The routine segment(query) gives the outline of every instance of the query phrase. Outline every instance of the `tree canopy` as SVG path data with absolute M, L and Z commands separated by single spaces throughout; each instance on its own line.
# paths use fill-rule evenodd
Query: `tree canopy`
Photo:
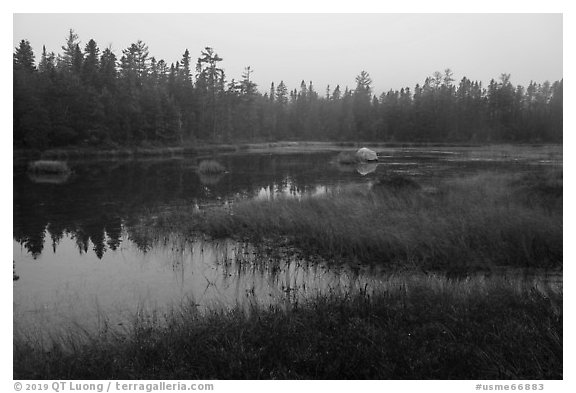
M 364 70 L 358 72 L 355 89 L 326 86 L 325 93 L 318 94 L 312 81 L 302 81 L 298 89 L 290 90 L 282 80 L 272 83 L 263 95 L 251 78 L 255 70 L 248 65 L 239 79 L 227 81 L 221 58 L 214 48 L 206 47 L 198 54 L 194 75 L 191 66 L 192 59 L 189 49 L 185 50 L 180 61 L 170 64 L 151 56 L 147 45 L 139 40 L 122 51 L 120 58 L 109 48 L 101 50 L 92 38 L 83 47 L 77 34 L 70 30 L 60 54 L 48 53 L 44 47 L 38 63 L 29 41 L 23 39 L 13 53 L 14 93 L 14 146 L 24 148 L 40 148 L 87 145 L 108 147 L 151 143 L 168 145 L 199 142 L 262 141 L 288 139 L 336 141 L 349 140 L 418 142 L 562 142 L 563 81 L 532 83 L 525 87 L 512 85 L 510 74 L 502 74 L 486 86 L 465 77 L 456 82 L 450 69 L 432 74 L 421 84 L 374 95 L 370 74 Z

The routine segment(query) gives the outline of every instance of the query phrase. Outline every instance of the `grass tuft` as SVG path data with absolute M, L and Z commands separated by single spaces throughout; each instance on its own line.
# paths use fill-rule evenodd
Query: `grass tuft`
M 214 160 L 205 160 L 200 162 L 198 168 L 198 172 L 202 174 L 217 174 L 225 172 L 225 167 L 223 166 L 218 162 Z
M 33 173 L 54 174 L 65 174 L 71 172 L 66 162 L 53 160 L 39 160 L 30 163 L 28 167 L 29 171 Z

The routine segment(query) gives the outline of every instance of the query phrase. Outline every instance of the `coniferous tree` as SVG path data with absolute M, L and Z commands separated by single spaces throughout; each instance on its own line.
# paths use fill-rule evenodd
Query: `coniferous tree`
M 218 67 L 218 63 L 223 60 L 211 47 L 207 47 L 201 52 L 201 56 L 197 62 L 197 83 L 203 104 L 203 108 L 208 107 L 210 113 L 208 126 L 213 140 L 217 140 L 217 118 L 218 108 L 217 103 L 218 99 L 222 94 L 224 90 L 224 70 Z M 203 112 L 203 119 L 205 117 Z
M 20 147 L 46 148 L 59 146 L 96 145 L 129 145 L 141 143 L 183 144 L 198 141 L 249 141 L 287 139 L 412 141 L 489 142 L 562 142 L 563 81 L 537 83 L 532 81 L 528 86 L 513 85 L 510 75 L 503 74 L 484 88 L 482 83 L 463 78 L 455 85 L 452 71 L 436 72 L 413 88 L 407 87 L 382 93 L 377 99 L 372 92 L 372 80 L 365 70 L 357 76 L 355 90 L 327 87 L 325 93 L 319 96 L 310 80 L 291 90 L 283 82 L 270 84 L 270 90 L 263 95 L 253 81 L 251 67 L 247 67 L 239 80 L 226 81 L 224 71 L 219 65 L 222 60 L 210 47 L 205 48 L 198 59 L 194 81 L 190 68 L 190 52 L 186 49 L 180 60 L 169 67 L 166 62 L 150 56 L 147 46 L 140 40 L 123 50 L 119 61 L 110 47 L 100 52 L 94 40 L 89 40 L 82 51 L 78 36 L 71 29 L 60 54 L 48 53 L 44 47 L 36 67 L 34 53 L 28 41 L 22 40 L 13 53 L 14 97 L 14 145 Z
M 357 135 L 354 139 L 368 140 L 374 138 L 374 131 L 370 120 L 372 96 L 372 92 L 371 87 L 372 81 L 369 75 L 366 71 L 362 71 L 356 78 L 356 88 L 354 92 L 353 99 L 354 130 L 352 132 Z
M 100 51 L 95 41 L 91 39 L 88 43 L 85 48 L 85 57 L 84 61 L 82 65 L 82 76 L 84 83 L 90 86 L 95 87 L 99 87 L 99 82 L 98 77 L 99 69 Z
M 48 54 L 44 45 L 42 53 L 41 59 L 38 65 L 38 72 L 43 73 L 49 74 L 53 77 L 56 67 L 55 59 L 56 59 L 54 52 L 49 53 Z
M 269 97 L 268 97 L 271 102 L 274 102 L 275 100 L 275 87 L 274 82 L 271 82 L 271 85 L 269 93 Z
M 36 71 L 35 60 L 35 56 L 29 41 L 25 40 L 21 40 L 20 44 L 15 50 L 13 57 L 14 65 L 14 69 L 19 71 L 32 72 Z
M 84 60 L 84 56 L 80 48 L 81 47 L 78 43 L 75 47 L 73 54 L 71 72 L 76 76 L 80 76 L 82 71 Z
M 333 92 L 331 97 L 333 101 L 334 100 L 340 100 L 341 96 L 340 87 L 341 86 L 337 85 Z
M 286 86 L 283 81 L 281 81 L 276 89 L 276 100 L 279 104 L 284 105 L 288 103 L 288 90 Z
M 187 85 L 191 83 L 191 79 L 190 56 L 188 49 L 186 49 L 182 57 L 180 74 L 184 85 Z
M 72 71 L 77 53 L 76 51 L 79 46 L 79 36 L 70 28 L 69 34 L 66 40 L 66 45 L 62 46 L 61 48 L 63 52 L 62 54 L 58 56 L 58 66 L 63 70 L 68 71 Z
M 110 91 L 114 91 L 115 89 L 117 78 L 117 60 L 116 55 L 112 52 L 110 48 L 106 48 L 103 52 L 100 58 L 99 71 L 99 79 L 103 87 L 107 88 Z

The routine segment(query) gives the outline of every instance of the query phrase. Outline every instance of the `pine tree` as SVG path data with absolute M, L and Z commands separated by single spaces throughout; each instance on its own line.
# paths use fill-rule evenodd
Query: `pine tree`
M 372 81 L 369 75 L 366 71 L 362 71 L 356 78 L 356 88 L 353 95 L 353 110 L 355 129 L 358 139 L 368 139 L 373 138 L 373 125 L 370 119 L 371 109 L 371 85 Z
M 357 85 L 356 87 L 355 94 L 367 95 L 371 95 L 371 88 L 372 80 L 369 75 L 367 71 L 361 71 L 361 73 L 356 77 L 356 81 Z
M 209 126 L 213 140 L 217 140 L 217 97 L 223 92 L 225 83 L 224 78 L 224 70 L 218 67 L 218 63 L 223 60 L 211 47 L 206 47 L 204 51 L 201 52 L 201 56 L 197 62 L 197 71 L 198 75 L 197 80 L 201 92 L 206 88 L 207 97 L 203 97 L 204 101 L 208 98 L 211 116 L 210 119 L 210 126 Z
M 77 46 L 79 49 L 79 36 L 75 33 L 73 29 L 69 29 L 69 34 L 66 40 L 66 45 L 62 46 L 63 54 L 58 56 L 58 67 L 64 70 L 68 71 L 72 71 L 74 64 L 75 59 L 77 56 Z

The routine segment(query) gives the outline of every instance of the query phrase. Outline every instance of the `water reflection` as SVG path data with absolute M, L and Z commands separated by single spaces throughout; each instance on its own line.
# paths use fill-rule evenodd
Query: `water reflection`
M 366 176 L 367 174 L 375 172 L 378 166 L 378 163 L 375 163 L 372 162 L 368 163 L 363 163 L 356 166 L 356 169 L 359 174 L 363 176 Z
M 14 322 L 18 329 L 57 331 L 73 324 L 89 327 L 98 325 L 98 321 L 104 319 L 113 324 L 123 323 L 139 310 L 150 308 L 163 309 L 187 300 L 200 307 L 227 307 L 239 305 L 247 307 L 254 303 L 291 302 L 319 292 L 349 291 L 376 285 L 378 280 L 371 275 L 344 267 L 333 268 L 321 263 L 309 263 L 287 249 L 270 248 L 268 252 L 249 244 L 228 240 L 213 242 L 197 238 L 187 238 L 180 235 L 170 235 L 151 241 L 144 250 L 128 233 L 122 232 L 120 246 L 102 256 L 95 253 L 79 252 L 78 239 L 66 233 L 60 240 L 60 245 L 55 252 L 45 252 L 35 259 L 14 241 L 15 268 L 20 278 L 14 285 Z M 88 241 L 90 249 L 96 247 Z
M 199 173 L 199 180 L 201 184 L 206 185 L 215 185 L 219 183 L 223 178 L 226 175 L 222 173 L 209 174 Z
M 351 186 L 366 185 L 365 190 L 381 175 L 402 174 L 411 176 L 426 190 L 433 190 L 438 179 L 487 171 L 546 170 L 548 165 L 561 165 L 561 153 L 532 151 L 529 157 L 521 159 L 508 153 L 481 154 L 473 151 L 441 152 L 411 149 L 389 149 L 380 155 L 378 163 L 359 170 L 354 166 L 342 166 L 332 162 L 337 153 L 290 154 L 235 154 L 220 156 L 219 160 L 230 172 L 216 177 L 200 176 L 196 170 L 199 158 L 71 162 L 74 175 L 63 179 L 29 177 L 25 163 L 14 165 L 14 276 L 20 277 L 14 284 L 14 321 L 20 326 L 57 326 L 74 321 L 92 322 L 105 316 L 118 321 L 133 315 L 136 308 L 168 304 L 188 299 L 204 307 L 212 303 L 228 305 L 238 302 L 281 301 L 319 291 L 379 283 L 379 275 L 345 268 L 339 270 L 320 264 L 308 264 L 294 255 L 263 252 L 249 245 L 228 241 L 213 243 L 173 236 L 165 239 L 153 239 L 139 221 L 153 211 L 193 206 L 200 210 L 206 205 L 234 203 L 238 199 L 255 198 L 300 197 L 304 195 L 321 195 Z
M 70 171 L 62 173 L 40 173 L 28 172 L 27 176 L 32 182 L 40 184 L 62 184 L 66 183 L 69 179 L 71 175 Z
M 353 184 L 369 184 L 382 175 L 401 174 L 412 176 L 422 185 L 434 185 L 437 179 L 485 170 L 501 171 L 506 170 L 520 171 L 524 168 L 535 170 L 535 163 L 545 171 L 547 165 L 561 164 L 561 158 L 544 148 L 543 152 L 532 151 L 527 159 L 519 161 L 508 152 L 447 151 L 408 149 L 389 149 L 381 153 L 379 162 L 356 166 L 334 164 L 335 153 L 293 154 L 236 154 L 220 156 L 218 160 L 228 169 L 229 173 L 213 176 L 199 175 L 196 169 L 202 158 L 194 158 L 116 161 L 94 161 L 70 162 L 74 175 L 65 179 L 30 178 L 25 163 L 14 166 L 14 239 L 21 244 L 36 258 L 46 249 L 56 249 L 63 235 L 70 235 L 76 240 L 78 248 L 85 252 L 92 249 L 100 259 L 108 250 L 114 250 L 119 247 L 121 227 L 137 226 L 139 218 L 159 209 L 177 209 L 183 206 L 202 206 L 208 204 L 232 202 L 238 199 L 252 198 L 299 197 L 305 194 L 318 195 Z M 144 241 L 133 234 L 135 243 Z
M 249 311 L 252 305 L 276 304 L 287 308 L 317 294 L 337 293 L 373 292 L 406 286 L 403 277 L 379 271 L 367 266 L 330 265 L 321 261 L 308 261 L 286 247 L 259 246 L 231 240 L 211 241 L 171 234 L 151 240 L 145 250 L 123 231 L 120 246 L 108 252 L 100 259 L 93 253 L 79 253 L 77 240 L 66 233 L 60 241 L 60 247 L 54 252 L 46 252 L 34 260 L 18 243 L 14 242 L 15 267 L 14 274 L 18 273 L 19 279 L 14 282 L 14 329 L 21 334 L 33 334 L 34 338 L 49 340 L 75 326 L 90 332 L 110 326 L 129 326 L 129 322 L 140 312 L 154 312 L 161 315 L 182 304 L 195 306 L 201 310 L 239 306 Z M 560 271 L 552 275 L 533 271 L 522 274 L 517 271 L 503 271 L 498 275 L 511 280 L 520 290 L 522 286 L 536 284 L 540 291 L 562 291 L 562 275 Z M 447 285 L 446 279 L 423 275 L 416 280 L 429 280 L 432 285 Z M 474 280 L 475 285 L 481 284 L 487 278 L 479 275 L 480 281 Z M 462 286 L 470 278 L 462 277 Z

